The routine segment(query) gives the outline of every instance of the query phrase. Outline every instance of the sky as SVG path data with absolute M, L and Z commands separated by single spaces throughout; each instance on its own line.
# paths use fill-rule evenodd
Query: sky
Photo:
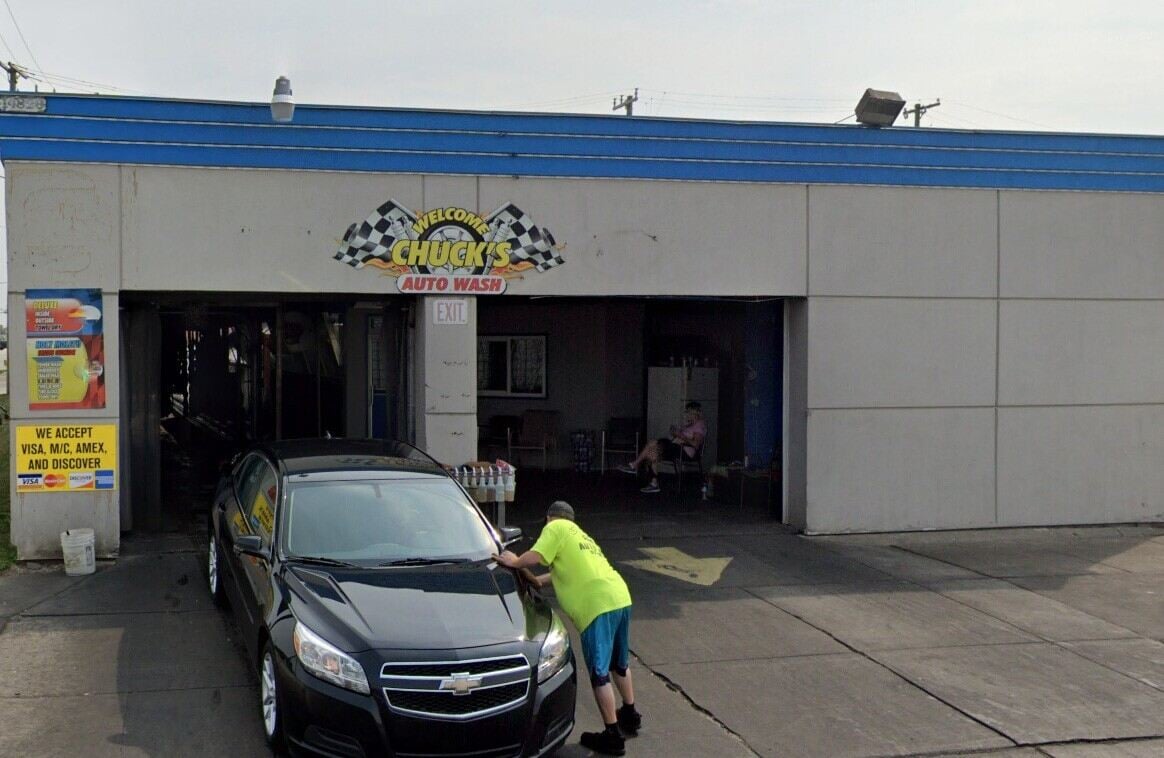
M 0 55 L 27 68 L 35 78 L 21 83 L 23 89 L 268 102 L 276 75 L 290 76 L 297 103 L 611 114 L 613 99 L 639 90 L 635 116 L 832 123 L 853 121 L 853 108 L 866 87 L 896 91 L 912 104 L 942 102 L 924 114 L 922 127 L 1153 134 L 1164 133 L 1164 4 L 1158 0 L 667 0 L 588 0 L 584 2 L 371 0 L 5 0 L 0 13 Z

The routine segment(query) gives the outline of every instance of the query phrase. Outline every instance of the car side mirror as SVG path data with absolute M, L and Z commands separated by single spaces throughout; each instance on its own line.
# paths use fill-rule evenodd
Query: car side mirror
M 499 530 L 501 537 L 501 541 L 502 547 L 507 548 L 511 545 L 519 541 L 523 538 L 523 532 L 521 528 L 512 526 L 508 527 L 502 526 Z
M 236 555 L 246 555 L 263 559 L 264 560 L 269 560 L 269 556 L 268 551 L 264 548 L 261 537 L 257 535 L 241 535 L 235 539 L 233 550 Z

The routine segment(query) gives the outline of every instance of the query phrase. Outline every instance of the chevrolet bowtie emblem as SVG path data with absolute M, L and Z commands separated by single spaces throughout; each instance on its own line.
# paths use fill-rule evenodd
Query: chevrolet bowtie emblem
M 450 679 L 445 679 L 440 682 L 440 691 L 452 691 L 454 695 L 458 696 L 467 695 L 474 689 L 482 685 L 482 681 L 479 677 L 475 677 L 466 671 L 465 673 L 454 673 Z

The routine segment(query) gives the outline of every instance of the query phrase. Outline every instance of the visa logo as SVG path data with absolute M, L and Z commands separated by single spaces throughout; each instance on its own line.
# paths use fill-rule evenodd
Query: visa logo
M 33 487 L 43 487 L 43 474 L 18 474 L 18 487 L 26 488 Z

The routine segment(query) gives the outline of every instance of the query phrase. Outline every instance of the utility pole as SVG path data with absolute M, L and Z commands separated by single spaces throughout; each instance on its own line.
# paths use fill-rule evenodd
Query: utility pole
M 9 81 L 9 91 L 15 92 L 17 89 L 18 78 L 22 78 L 29 79 L 27 69 L 10 61 L 6 64 L 0 61 L 0 68 L 7 72 Z
M 923 105 L 917 102 L 912 109 L 907 109 L 903 112 L 905 116 L 914 115 L 914 124 L 915 128 L 920 127 L 921 116 L 925 114 L 929 109 L 937 107 L 941 105 L 939 97 L 934 103 Z
M 612 110 L 616 111 L 625 107 L 627 117 L 633 115 L 633 104 L 639 99 L 638 88 L 636 87 L 633 95 L 624 96 L 620 102 L 617 97 L 613 99 L 613 105 Z

